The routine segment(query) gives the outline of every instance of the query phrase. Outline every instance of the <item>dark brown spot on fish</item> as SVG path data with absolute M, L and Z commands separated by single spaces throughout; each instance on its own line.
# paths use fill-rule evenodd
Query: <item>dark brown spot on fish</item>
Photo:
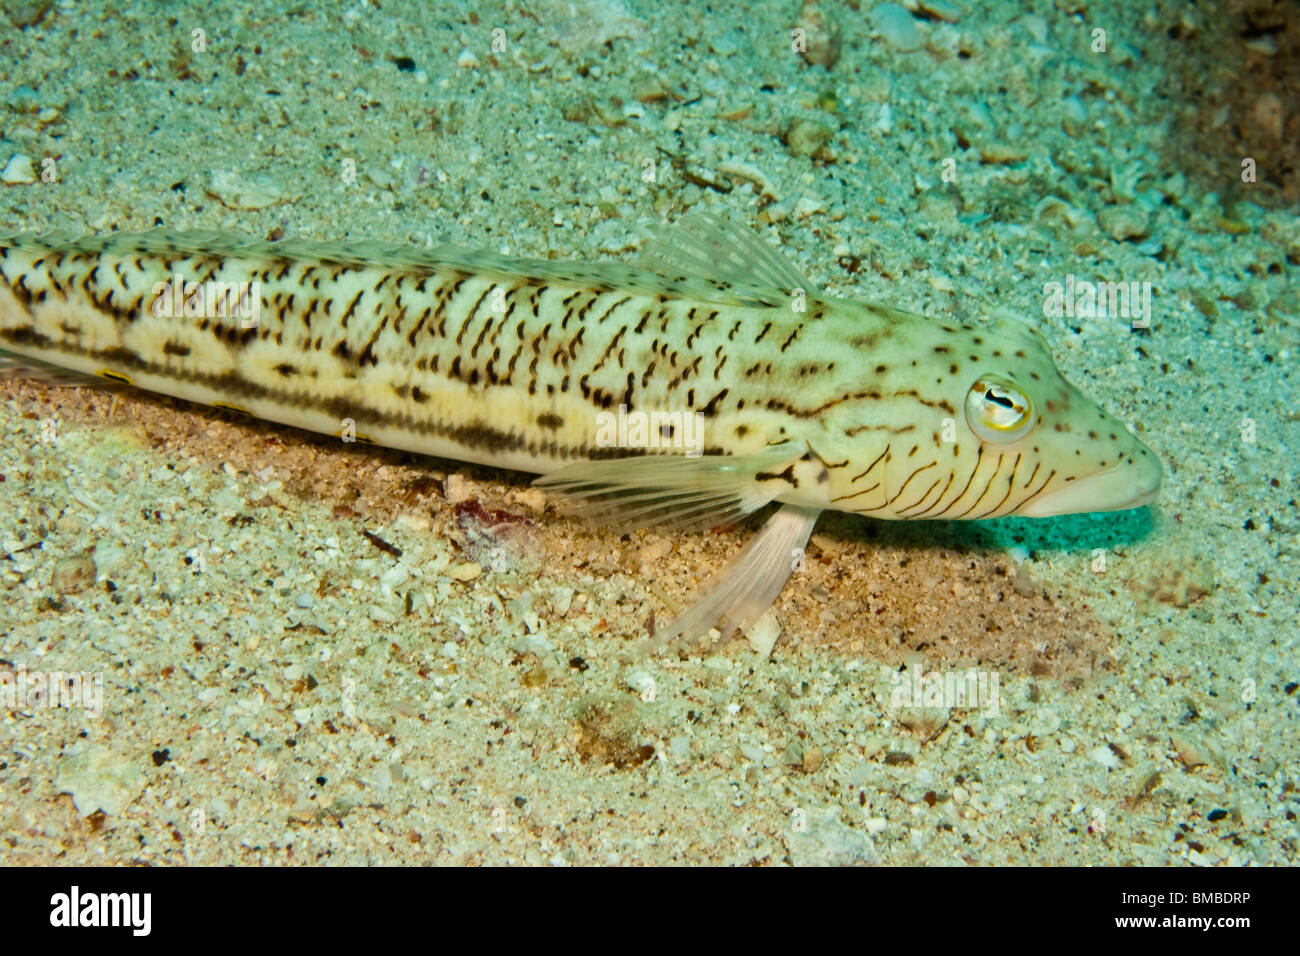
M 712 417 L 717 414 L 718 408 L 720 404 L 725 398 L 729 390 L 725 388 L 710 399 L 708 403 L 700 410 L 702 414 L 707 417 Z

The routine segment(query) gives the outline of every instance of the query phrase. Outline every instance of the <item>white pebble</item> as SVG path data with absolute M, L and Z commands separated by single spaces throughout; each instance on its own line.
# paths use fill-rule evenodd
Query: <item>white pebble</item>
M 482 566 L 475 562 L 462 562 L 452 565 L 447 571 L 447 575 L 457 581 L 464 583 L 477 579 L 482 573 Z
M 207 191 L 229 209 L 257 210 L 278 204 L 285 199 L 283 190 L 275 180 L 266 174 L 245 174 L 229 170 L 215 170 L 210 173 Z
M 1029 14 L 1021 18 L 1021 24 L 1037 43 L 1044 44 L 1047 42 L 1047 34 L 1048 26 L 1046 20 L 1041 16 L 1034 14 Z
M 380 579 L 380 583 L 382 588 L 389 590 L 399 586 L 407 580 L 409 576 L 409 570 L 404 564 L 396 564 L 382 575 Z
M 554 591 L 552 597 L 552 606 L 555 612 L 560 615 L 567 614 L 572 605 L 575 593 L 573 588 L 565 586 L 559 586 Z
M 643 701 L 651 702 L 656 698 L 656 682 L 651 675 L 643 671 L 635 671 L 626 675 L 625 682 L 627 687 L 638 694 Z
M 452 474 L 447 477 L 444 483 L 444 493 L 446 500 L 449 504 L 458 504 L 475 496 L 471 482 L 462 475 L 458 474 Z
M 1111 748 L 1107 745 L 1101 745 L 1091 750 L 1088 755 L 1091 760 L 1108 769 L 1113 769 L 1119 766 L 1119 758 Z
M 888 103 L 883 103 L 880 107 L 877 120 L 874 127 L 883 133 L 889 133 L 893 129 L 892 109 Z
M 915 51 L 922 46 L 923 40 L 912 15 L 903 7 L 895 3 L 883 3 L 875 7 L 871 15 L 873 24 L 884 40 L 892 47 L 903 52 Z
M 749 629 L 746 635 L 747 640 L 754 652 L 763 658 L 769 657 L 781 633 L 782 628 L 773 611 L 769 608 Z
M 0 180 L 8 185 L 29 184 L 35 182 L 36 175 L 29 157 L 22 153 L 13 155 L 0 173 Z

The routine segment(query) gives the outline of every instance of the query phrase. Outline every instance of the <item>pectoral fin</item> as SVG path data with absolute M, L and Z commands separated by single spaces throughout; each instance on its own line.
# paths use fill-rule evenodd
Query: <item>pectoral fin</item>
M 784 443 L 744 456 L 718 456 L 652 455 L 573 463 L 534 481 L 535 486 L 560 496 L 573 514 L 586 519 L 626 530 L 652 526 L 659 530 L 700 530 L 733 523 L 762 508 L 789 486 L 775 476 L 806 453 L 804 445 Z
M 703 596 L 641 647 L 644 652 L 654 652 L 681 638 L 693 641 L 703 639 L 714 626 L 725 634 L 750 627 L 774 602 L 797 564 L 821 510 L 803 506 L 784 504 L 724 570 L 703 589 Z
M 0 380 L 17 379 L 25 379 L 48 386 L 71 387 L 92 387 L 102 389 L 110 389 L 116 387 L 118 383 L 104 377 L 67 369 L 4 350 L 0 350 Z

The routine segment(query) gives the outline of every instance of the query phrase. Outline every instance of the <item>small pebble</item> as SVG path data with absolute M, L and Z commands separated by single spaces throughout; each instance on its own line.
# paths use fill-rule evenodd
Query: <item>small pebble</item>
M 632 84 L 632 96 L 639 102 L 646 104 L 662 101 L 668 97 L 668 89 L 657 75 L 649 74 L 642 76 Z
M 0 173 L 0 181 L 8 185 L 29 184 L 35 182 L 37 178 L 30 157 L 20 153 L 11 157 Z
M 672 542 L 666 538 L 661 538 L 641 547 L 638 552 L 637 559 L 640 567 L 643 571 L 655 569 L 659 564 L 672 550 Z
M 922 0 L 918 5 L 918 9 L 930 16 L 948 23 L 955 23 L 961 18 L 962 10 L 948 0 Z
M 810 774 L 815 772 L 820 769 L 824 762 L 824 752 L 818 747 L 810 747 L 805 750 L 802 757 L 802 770 L 806 773 Z
M 210 173 L 207 191 L 229 209 L 256 210 L 276 205 L 285 199 L 282 189 L 272 178 L 264 174 L 244 174 L 228 170 L 215 170 Z
M 628 688 L 640 696 L 642 700 L 649 702 L 654 700 L 656 695 L 656 683 L 651 675 L 643 671 L 634 671 L 626 676 L 625 683 Z
M 465 562 L 453 565 L 448 569 L 447 574 L 453 579 L 464 583 L 474 580 L 482 574 L 482 566 L 474 562 Z
M 534 511 L 539 512 L 544 511 L 547 499 L 545 492 L 538 488 L 530 487 L 519 492 L 515 495 L 515 499 L 522 505 L 529 508 Z
M 712 36 L 709 42 L 709 47 L 712 52 L 720 56 L 727 57 L 736 55 L 742 49 L 741 40 L 733 30 Z
M 564 586 L 559 586 L 553 591 L 552 598 L 552 606 L 555 612 L 560 615 L 567 614 L 573 602 L 575 591 L 572 587 Z
M 805 30 L 805 48 L 801 55 L 809 64 L 822 66 L 829 71 L 839 59 L 842 45 L 840 28 L 837 23 L 827 17 L 818 0 L 806 0 L 799 13 L 797 25 Z
M 1273 139 L 1278 140 L 1282 138 L 1284 127 L 1284 109 L 1281 99 L 1275 94 L 1271 92 L 1266 92 L 1257 99 L 1252 112 L 1255 125 Z
M 895 3 L 884 3 L 876 6 L 871 13 L 871 19 L 874 26 L 888 45 L 902 52 L 909 52 L 917 50 L 923 45 L 923 39 L 911 14 L 903 7 Z
M 1082 131 L 1088 119 L 1087 109 L 1081 98 L 1076 95 L 1071 95 L 1062 101 L 1063 126 L 1068 133 L 1076 135 Z
M 51 585 L 60 594 L 74 593 L 94 584 L 97 574 L 95 562 L 89 554 L 79 554 L 60 559 L 53 568 Z
M 773 611 L 769 609 L 746 631 L 746 639 L 753 651 L 761 657 L 769 657 L 782 631 L 781 625 Z
M 978 146 L 982 162 L 989 164 L 997 164 L 1012 165 L 1020 163 L 1027 159 L 1028 153 L 1023 147 L 1002 143 L 989 143 Z
M 1094 762 L 1109 770 L 1119 766 L 1120 760 L 1117 754 L 1107 745 L 1101 745 L 1090 750 L 1088 754 L 1089 758 Z
M 474 491 L 471 482 L 461 474 L 450 474 L 444 482 L 444 496 L 449 504 L 458 504 L 474 497 Z
M 833 134 L 829 128 L 815 120 L 795 119 L 786 127 L 785 142 L 791 156 L 797 157 L 806 156 L 810 157 L 819 152 L 830 140 Z
M 41 100 L 35 90 L 28 86 L 23 85 L 15 88 L 6 98 L 5 103 L 10 110 L 22 113 L 33 113 L 38 112 L 42 105 Z
M 1118 241 L 1135 238 L 1145 238 L 1149 233 L 1149 217 L 1146 211 L 1132 205 L 1109 206 L 1101 210 L 1096 216 L 1102 231 Z
M 52 4 L 52 0 L 6 0 L 3 6 L 12 23 L 20 29 L 38 24 L 45 16 Z
M 56 792 L 71 794 L 78 813 L 86 817 L 99 809 L 109 816 L 118 816 L 137 798 L 145 782 L 139 763 L 125 754 L 110 750 L 102 744 L 84 742 L 75 745 L 61 756 L 54 785 Z
M 1046 44 L 1047 38 L 1048 24 L 1044 18 L 1036 14 L 1028 14 L 1019 21 L 1037 44 Z
M 1188 771 L 1208 764 L 1209 760 L 1204 748 L 1200 743 L 1189 734 L 1175 731 L 1171 736 L 1171 742 L 1178 757 Z

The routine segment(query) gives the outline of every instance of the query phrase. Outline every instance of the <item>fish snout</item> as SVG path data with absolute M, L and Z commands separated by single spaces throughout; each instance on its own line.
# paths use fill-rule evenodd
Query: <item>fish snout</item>
M 1118 464 L 1068 482 L 1027 502 L 1017 513 L 1030 517 L 1045 517 L 1075 513 L 1114 511 L 1138 508 L 1153 502 L 1158 494 L 1162 476 L 1162 467 L 1157 456 L 1137 441 L 1136 450 Z

